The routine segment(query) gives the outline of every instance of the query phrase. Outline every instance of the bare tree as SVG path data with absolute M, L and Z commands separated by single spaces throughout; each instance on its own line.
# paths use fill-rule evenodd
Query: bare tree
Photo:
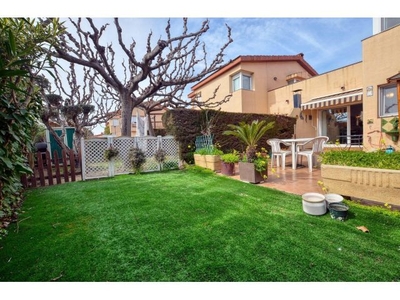
M 214 91 L 212 96 L 206 100 L 192 99 L 190 103 L 172 95 L 169 95 L 166 97 L 159 96 L 157 101 L 149 100 L 143 102 L 137 106 L 144 111 L 147 118 L 147 122 L 149 126 L 148 130 L 150 135 L 154 136 L 154 130 L 150 119 L 151 113 L 155 111 L 159 111 L 166 108 L 185 108 L 189 106 L 198 108 L 203 109 L 213 109 L 217 108 L 222 104 L 228 102 L 232 96 L 232 94 L 225 95 L 222 99 L 216 100 L 219 87 L 217 86 Z
M 69 148 L 63 141 L 65 134 L 64 121 L 60 118 L 60 114 L 59 112 L 63 101 L 60 95 L 49 94 L 51 93 L 51 86 L 50 81 L 42 74 L 40 74 L 35 77 L 35 81 L 39 89 L 42 108 L 41 106 L 40 118 L 43 123 L 49 132 L 53 137 L 55 141 L 60 147 L 61 149 L 66 150 L 67 155 L 69 155 Z M 52 127 L 51 122 L 57 123 L 61 125 L 62 131 L 60 136 L 56 133 L 55 129 Z
M 60 107 L 61 115 L 66 125 L 70 126 L 75 128 L 75 143 L 76 149 L 80 149 L 80 140 L 87 133 L 89 128 L 92 128 L 97 125 L 106 122 L 112 118 L 117 114 L 119 107 L 118 96 L 105 84 L 101 77 L 98 77 L 94 70 L 85 66 L 79 66 L 82 68 L 77 70 L 77 66 L 73 63 L 69 63 L 69 71 L 65 71 L 54 65 L 55 84 L 59 95 L 64 95 L 64 102 Z M 79 75 L 76 71 L 81 71 Z
M 55 46 L 54 56 L 95 70 L 94 75 L 104 87 L 104 93 L 111 93 L 118 98 L 121 107 L 122 127 L 122 135 L 131 136 L 131 119 L 133 108 L 138 107 L 148 99 L 165 107 L 181 105 L 192 105 L 180 99 L 187 84 L 196 82 L 219 69 L 223 62 L 224 51 L 232 41 L 230 27 L 226 25 L 227 31 L 227 39 L 213 59 L 208 63 L 206 47 L 200 38 L 209 30 L 209 21 L 205 20 L 198 31 L 189 32 L 187 19 L 183 18 L 183 29 L 180 35 L 173 37 L 171 33 L 171 24 L 169 20 L 165 29 L 166 39 L 159 39 L 156 44 L 152 46 L 152 31 L 147 37 L 146 52 L 140 60 L 136 57 L 135 51 L 136 43 L 134 39 L 128 46 L 123 39 L 123 31 L 117 17 L 114 21 L 119 47 L 127 58 L 122 63 L 123 75 L 118 74 L 115 61 L 116 55 L 112 44 L 102 45 L 100 41 L 109 24 L 104 24 L 99 29 L 91 18 L 87 18 L 85 25 L 80 18 L 76 21 L 69 19 L 76 33 L 67 32 L 60 36 L 60 43 Z M 226 97 L 219 102 L 228 101 Z M 89 28 L 84 28 L 87 24 Z

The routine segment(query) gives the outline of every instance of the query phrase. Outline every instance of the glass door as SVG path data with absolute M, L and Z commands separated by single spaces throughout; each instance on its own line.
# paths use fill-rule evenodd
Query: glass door
M 362 145 L 362 133 L 363 135 L 362 126 L 362 104 L 358 104 L 356 105 L 332 108 L 320 111 L 319 122 L 320 134 L 323 135 L 328 136 L 330 142 L 334 143 L 338 142 L 343 145 Z

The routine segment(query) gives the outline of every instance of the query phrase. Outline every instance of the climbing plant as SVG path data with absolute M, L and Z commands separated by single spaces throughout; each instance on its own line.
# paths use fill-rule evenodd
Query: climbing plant
M 40 101 L 39 88 L 35 80 L 40 71 L 45 70 L 48 59 L 46 55 L 47 51 L 57 40 L 57 36 L 61 30 L 57 19 L 53 19 L 52 22 L 43 23 L 38 20 L 22 18 L 0 18 L 0 25 L 0 146 L 0 236 L 6 233 L 6 226 L 17 217 L 17 210 L 23 199 L 23 191 L 19 176 L 32 172 L 27 162 L 27 152 L 32 149 L 33 139 L 32 129 L 38 119 L 41 105 Z

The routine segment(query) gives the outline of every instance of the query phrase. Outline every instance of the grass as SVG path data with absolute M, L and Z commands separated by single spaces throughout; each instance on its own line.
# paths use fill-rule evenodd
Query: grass
M 70 183 L 28 191 L 19 222 L 9 227 L 9 235 L 0 240 L 0 281 L 37 282 L 55 281 L 86 282 L 254 282 L 398 282 L 400 278 L 400 268 L 398 261 L 400 250 L 400 214 L 381 208 L 372 208 L 349 202 L 350 216 L 346 222 L 335 221 L 327 214 L 323 216 L 309 216 L 302 211 L 301 196 L 294 195 L 238 181 L 203 170 L 193 169 L 135 175 L 122 175 L 114 178 Z M 365 225 L 371 233 L 364 233 L 355 227 Z

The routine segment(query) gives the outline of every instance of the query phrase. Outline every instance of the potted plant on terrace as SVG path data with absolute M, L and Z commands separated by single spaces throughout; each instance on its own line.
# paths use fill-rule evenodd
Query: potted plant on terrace
M 221 161 L 220 157 L 223 153 L 222 151 L 215 146 L 213 146 L 209 148 L 201 148 L 196 150 L 194 154 L 194 156 L 195 164 L 198 166 L 210 169 L 216 172 L 220 172 L 221 170 Z
M 265 151 L 257 152 L 257 142 L 263 137 L 266 132 L 274 127 L 275 122 L 266 123 L 265 119 L 261 121 L 255 120 L 249 124 L 242 122 L 238 125 L 230 124 L 227 126 L 231 129 L 223 132 L 224 135 L 231 135 L 236 137 L 242 141 L 246 146 L 246 151 L 241 161 L 239 161 L 239 172 L 241 180 L 252 183 L 258 183 L 264 180 L 267 176 L 268 156 Z
M 231 153 L 227 153 L 223 154 L 220 156 L 221 160 L 221 173 L 225 175 L 232 176 L 235 174 L 235 164 L 239 162 L 239 155 L 236 150 Z

